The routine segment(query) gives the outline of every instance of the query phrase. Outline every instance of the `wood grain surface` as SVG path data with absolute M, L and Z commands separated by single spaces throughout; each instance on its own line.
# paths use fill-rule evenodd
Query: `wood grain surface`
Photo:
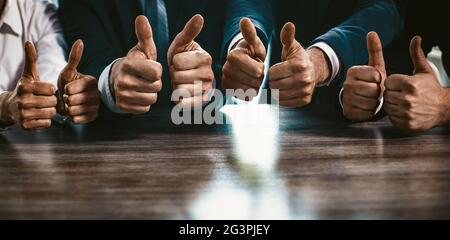
M 145 116 L 116 120 L 102 119 L 88 126 L 55 125 L 47 131 L 29 133 L 16 128 L 0 133 L 0 219 L 445 219 L 450 217 L 450 130 L 436 129 L 423 134 L 410 135 L 393 128 L 387 119 L 369 123 L 351 125 L 299 110 L 280 110 L 279 116 L 271 109 L 263 109 L 255 122 L 244 124 L 233 118 L 249 111 L 236 108 L 227 112 L 229 125 L 176 126 L 170 123 L 166 113 L 155 113 Z

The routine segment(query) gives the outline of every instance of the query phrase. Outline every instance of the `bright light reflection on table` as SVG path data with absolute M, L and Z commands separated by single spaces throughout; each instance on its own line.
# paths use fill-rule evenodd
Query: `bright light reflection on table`
M 273 106 L 248 104 L 250 105 L 227 105 L 221 110 L 225 115 L 232 130 L 233 154 L 232 163 L 223 158 L 218 164 L 214 177 L 209 185 L 194 203 L 191 208 L 191 216 L 196 219 L 289 219 L 288 194 L 284 181 L 277 177 L 277 165 L 279 158 L 279 109 Z

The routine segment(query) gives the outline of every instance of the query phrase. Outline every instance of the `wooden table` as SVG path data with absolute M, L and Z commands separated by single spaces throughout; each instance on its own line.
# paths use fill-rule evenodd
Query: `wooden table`
M 55 126 L 47 131 L 30 133 L 14 128 L 0 134 L 0 219 L 7 219 L 385 219 L 433 219 L 450 218 L 450 130 L 438 129 L 419 135 L 408 135 L 392 127 L 388 120 L 348 126 L 344 123 L 299 110 L 280 110 L 278 122 L 273 109 L 261 109 L 257 124 L 242 124 L 234 118 L 247 111 L 234 107 L 227 110 L 230 125 L 175 126 L 169 122 L 168 113 L 153 113 L 148 116 L 111 120 L 104 119 L 85 127 Z

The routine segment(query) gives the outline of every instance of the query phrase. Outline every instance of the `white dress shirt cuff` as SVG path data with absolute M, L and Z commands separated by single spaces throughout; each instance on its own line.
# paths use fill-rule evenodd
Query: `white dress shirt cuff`
M 232 40 L 229 45 L 227 53 L 229 54 L 239 42 L 243 39 L 245 38 L 243 37 L 242 33 L 240 33 L 236 35 Z
M 342 109 L 343 111 L 344 107 L 343 100 L 343 96 L 344 88 L 342 88 L 339 94 L 339 102 Z M 383 107 L 384 103 L 384 98 L 381 98 L 380 103 L 378 107 L 375 112 L 375 116 L 376 115 L 380 112 Z
M 116 107 L 115 99 L 112 95 L 109 85 L 109 81 L 110 73 L 112 66 L 118 59 L 117 59 L 114 61 L 104 69 L 102 73 L 99 78 L 98 84 L 99 90 L 101 94 L 101 98 L 103 102 L 111 112 L 118 114 L 124 114 L 126 113 Z
M 340 69 L 340 62 L 338 57 L 336 53 L 327 43 L 323 42 L 319 42 L 314 44 L 308 48 L 318 48 L 322 50 L 327 56 L 330 64 L 331 64 L 331 75 L 328 81 L 325 82 L 317 85 L 317 87 L 328 86 L 332 83 L 339 73 Z

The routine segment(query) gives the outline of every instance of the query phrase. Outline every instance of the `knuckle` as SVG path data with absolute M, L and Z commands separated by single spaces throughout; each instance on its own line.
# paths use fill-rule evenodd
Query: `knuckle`
M 156 66 L 155 77 L 157 79 L 162 79 L 163 70 L 163 66 L 161 64 L 157 62 Z
M 115 85 L 117 90 L 119 90 L 118 92 L 120 92 L 120 90 L 124 89 L 128 86 L 127 81 L 125 79 L 121 78 L 116 82 L 116 84 Z
M 132 65 L 131 61 L 125 59 L 125 61 L 124 59 L 121 66 L 123 71 L 128 72 L 132 70 L 133 69 L 133 65 Z
M 303 107 L 307 105 L 311 102 L 311 97 L 304 97 L 300 99 L 298 103 L 298 107 Z
M 72 120 L 74 124 L 83 124 L 84 122 L 82 118 L 78 117 L 74 117 Z
M 119 100 L 126 99 L 130 96 L 129 95 L 126 91 L 117 91 L 116 94 L 116 98 Z
M 127 107 L 128 108 L 126 104 L 119 100 L 116 102 L 116 107 L 121 110 L 126 111 L 127 111 Z
M 173 64 L 175 67 L 179 66 L 183 64 L 183 60 L 184 60 L 182 56 L 180 54 L 176 54 L 175 56 L 174 54 L 173 60 L 172 58 Z
M 52 106 L 56 106 L 57 105 L 57 101 L 58 101 L 57 97 L 53 95 L 53 96 L 50 97 L 49 101 Z
M 415 95 L 419 93 L 420 89 L 418 85 L 418 84 L 415 83 L 417 82 L 412 81 L 410 85 L 409 83 L 409 88 L 412 94 L 413 93 Z
M 214 71 L 213 73 L 212 69 L 208 69 L 208 70 L 205 76 L 206 80 L 211 81 L 213 81 L 214 77 Z
M 50 128 L 51 126 L 51 120 L 45 120 L 43 124 L 43 127 L 46 128 Z
M 29 130 L 29 123 L 26 121 L 21 121 L 20 124 L 20 126 L 22 129 Z
M 418 131 L 419 129 L 419 128 L 413 121 L 409 120 L 407 122 L 406 120 L 405 126 L 405 130 L 412 132 Z
M 343 86 L 346 91 L 348 91 L 353 90 L 354 86 L 354 79 L 352 78 L 347 78 L 344 83 Z
M 415 118 L 414 114 L 411 112 L 407 112 L 405 115 L 405 117 L 408 122 L 412 122 Z
M 358 66 L 353 66 L 355 67 L 351 67 L 347 72 L 347 76 L 351 78 L 352 79 L 359 74 L 361 68 Z
M 52 118 L 56 116 L 57 115 L 57 111 L 56 108 L 52 108 L 52 110 L 50 112 L 50 118 Z
M 405 105 L 409 108 L 411 108 L 414 102 L 414 97 L 410 95 L 405 95 L 404 97 L 404 101 Z
M 239 53 L 238 53 L 235 51 L 231 52 L 227 57 L 227 62 L 232 63 L 237 62 L 239 58 Z
M 158 98 L 157 95 L 158 94 L 153 94 L 149 97 L 149 101 L 150 105 L 152 105 L 156 103 Z
M 20 84 L 19 82 L 18 90 L 19 94 L 21 94 L 27 91 L 28 85 L 29 84 L 21 82 Z
M 376 81 L 380 80 L 381 76 L 379 71 L 374 68 L 369 69 L 371 70 L 367 70 L 369 71 L 369 75 L 372 80 Z
M 69 96 L 67 99 L 67 105 L 75 105 L 75 104 L 77 101 L 77 97 L 72 95 L 73 96 Z
M 301 72 L 307 70 L 309 68 L 309 64 L 305 61 L 301 61 L 299 60 L 294 62 L 294 70 L 298 72 Z
M 76 112 L 74 107 L 69 107 L 68 110 L 68 114 L 72 116 L 76 115 Z
M 309 86 L 306 86 L 300 89 L 300 90 L 303 95 L 309 96 L 313 94 L 313 91 L 314 89 L 312 85 L 307 85 Z
M 23 96 L 19 96 L 17 101 L 19 108 L 25 108 L 27 107 L 27 103 L 28 103 L 27 97 L 22 95 Z
M 26 119 L 28 118 L 30 114 L 28 113 L 29 112 L 23 109 L 20 109 L 19 112 L 19 118 L 22 119 Z
M 257 69 L 255 73 L 256 73 L 255 77 L 259 78 L 263 78 L 264 74 L 264 65 L 262 64 L 260 64 Z
M 154 83 L 155 87 L 155 91 L 158 92 L 160 92 L 162 89 L 162 81 L 160 80 L 158 81 L 157 81 Z
M 212 65 L 213 61 L 212 57 L 211 56 L 209 53 L 204 54 L 205 56 L 205 64 L 210 65 Z

